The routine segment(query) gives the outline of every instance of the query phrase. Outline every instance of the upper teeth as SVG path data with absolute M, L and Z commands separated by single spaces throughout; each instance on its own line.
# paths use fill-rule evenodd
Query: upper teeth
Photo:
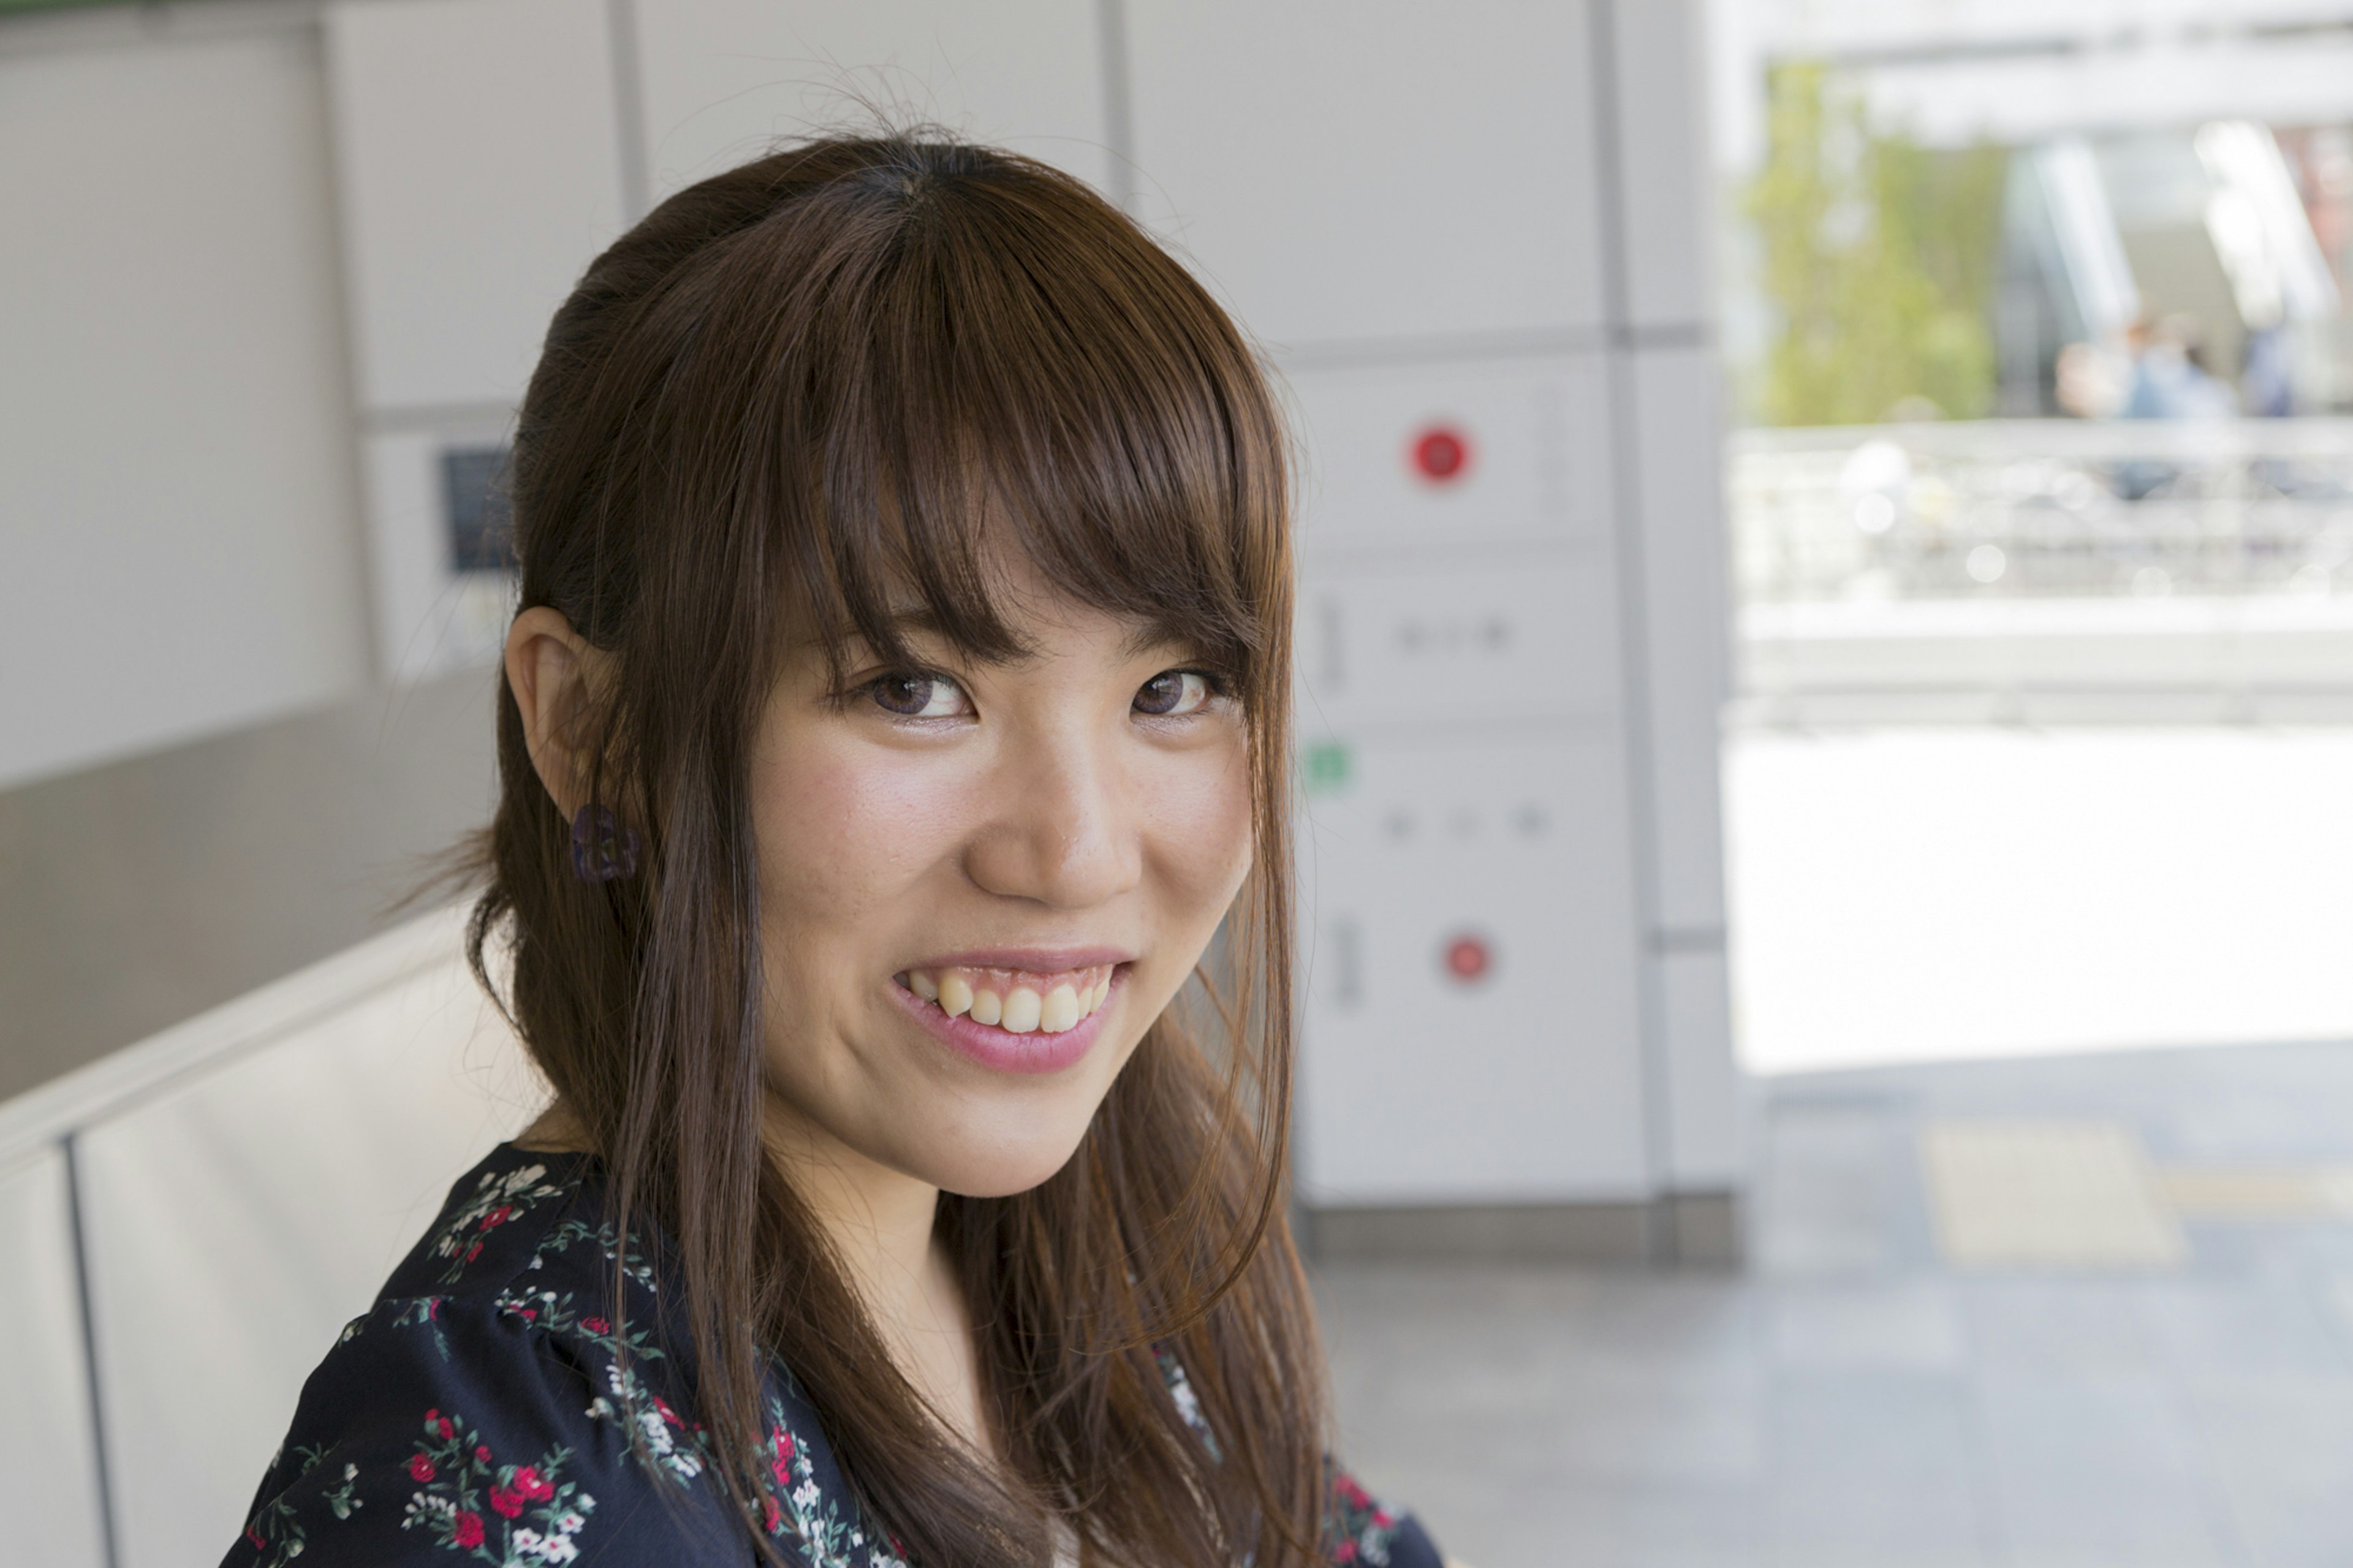
M 1010 969 L 960 967 L 906 971 L 898 979 L 914 994 L 939 1006 L 950 1016 L 968 1015 L 976 1021 L 1018 1034 L 1065 1032 L 1105 1005 L 1112 987 L 1113 966 L 1105 964 L 1077 971 L 1040 973 Z

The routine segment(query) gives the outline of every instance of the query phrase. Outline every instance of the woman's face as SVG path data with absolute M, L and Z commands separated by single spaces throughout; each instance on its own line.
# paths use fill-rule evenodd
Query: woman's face
M 894 667 L 854 650 L 840 689 L 815 647 L 791 658 L 759 728 L 751 766 L 766 978 L 764 1015 L 772 1091 L 802 1134 L 955 1194 L 988 1197 L 1032 1188 L 1063 1165 L 1142 1035 L 1189 974 L 1245 877 L 1252 847 L 1245 721 L 1238 707 L 1180 647 L 1147 642 L 1134 625 L 1043 592 L 1030 575 L 1009 617 L 1035 655 L 1005 664 L 974 663 L 918 626 L 907 633 L 918 667 Z

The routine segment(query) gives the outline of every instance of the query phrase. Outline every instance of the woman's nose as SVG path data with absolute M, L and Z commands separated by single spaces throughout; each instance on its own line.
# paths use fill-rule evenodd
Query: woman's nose
M 1135 885 L 1141 872 L 1140 824 L 1132 784 L 1113 760 L 1087 740 L 1066 732 L 1011 745 L 992 773 L 990 810 L 967 851 L 967 873 L 988 892 L 1071 910 L 1096 907 Z

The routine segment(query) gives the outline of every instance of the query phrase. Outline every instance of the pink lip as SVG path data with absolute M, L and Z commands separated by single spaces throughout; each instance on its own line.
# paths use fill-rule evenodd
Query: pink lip
M 936 1005 L 917 996 L 893 980 L 889 988 L 915 1021 L 953 1050 L 984 1067 L 1008 1074 L 1040 1075 L 1060 1071 L 1082 1060 L 1098 1038 L 1110 1008 L 1110 1002 L 1060 1034 L 1017 1034 L 963 1016 L 950 1017 Z M 976 967 L 1011 967 L 1050 973 L 1097 963 L 1124 962 L 1102 950 L 1070 950 L 1081 955 L 1072 962 L 1066 953 L 1041 953 L 1031 949 L 1014 961 L 1002 956 L 981 958 L 965 955 L 912 967 L 921 968 L 963 964 Z M 1112 996 L 1115 1001 L 1124 985 L 1124 971 L 1113 970 Z M 1001 954 L 1014 950 L 991 950 Z
M 1100 965 L 1116 965 L 1132 962 L 1137 954 L 1128 951 L 1106 947 L 1037 948 L 1005 947 L 976 949 L 925 959 L 904 966 L 902 970 L 956 967 L 1018 969 L 1044 975 Z

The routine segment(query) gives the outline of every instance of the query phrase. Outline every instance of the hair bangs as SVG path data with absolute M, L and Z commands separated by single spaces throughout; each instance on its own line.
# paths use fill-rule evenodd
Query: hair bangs
M 921 625 L 975 658 L 1005 659 L 1027 653 L 1008 603 L 1021 563 L 1056 596 L 1134 622 L 1150 639 L 1181 646 L 1248 693 L 1273 679 L 1289 581 L 1282 429 L 1250 351 L 1183 269 L 1157 251 L 1143 254 L 1117 215 L 1072 205 L 1061 181 L 1002 164 L 965 180 L 902 186 L 894 242 L 863 276 L 844 279 L 869 330 L 826 358 L 810 405 L 831 411 L 817 443 L 818 529 L 804 531 L 791 584 L 838 668 L 852 635 L 882 658 L 908 658 L 904 630 Z

